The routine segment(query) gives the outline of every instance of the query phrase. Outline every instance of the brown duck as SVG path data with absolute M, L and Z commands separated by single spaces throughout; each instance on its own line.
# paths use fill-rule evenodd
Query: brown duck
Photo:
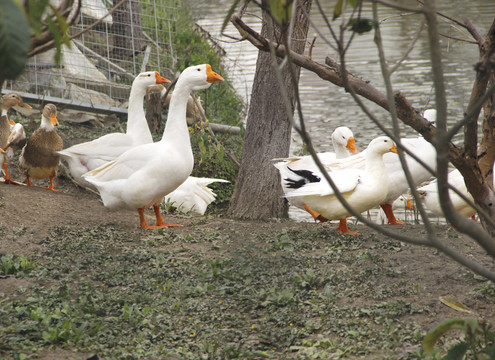
M 8 171 L 8 157 L 12 155 L 12 153 L 8 155 L 5 151 L 11 131 L 11 125 L 15 125 L 15 122 L 11 120 L 8 116 L 8 111 L 11 107 L 16 106 L 22 106 L 27 108 L 31 108 L 31 106 L 24 104 L 21 96 L 15 93 L 8 93 L 10 94 L 3 95 L 0 100 L 1 105 L 0 124 L 0 164 L 3 168 L 5 173 L 4 181 L 3 182 L 7 183 L 11 183 L 10 178 Z
M 57 118 L 57 107 L 53 104 L 47 104 L 44 108 L 42 115 L 41 124 L 39 128 L 30 136 L 22 152 L 19 162 L 21 168 L 26 176 L 27 185 L 31 187 L 30 177 L 37 179 L 41 179 L 50 178 L 50 186 L 46 189 L 58 191 L 53 187 L 53 179 L 56 175 L 60 161 L 60 157 L 56 152 L 63 149 L 63 141 L 56 131 L 55 126 L 59 124 Z

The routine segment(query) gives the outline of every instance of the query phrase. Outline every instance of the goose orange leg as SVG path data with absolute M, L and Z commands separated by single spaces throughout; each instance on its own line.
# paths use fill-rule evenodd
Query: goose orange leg
M 51 176 L 50 177 L 50 186 L 48 187 L 46 187 L 44 188 L 50 190 L 55 191 L 60 192 L 60 191 L 54 188 L 53 179 L 55 177 Z
M 32 186 L 32 184 L 31 184 L 29 175 L 26 175 L 26 182 L 27 186 Z
M 5 174 L 4 180 L 3 182 L 7 184 L 12 183 L 10 179 L 10 177 L 8 171 L 8 166 L 5 162 L 3 165 L 3 166 Z
M 346 219 L 340 219 L 338 229 L 340 234 L 346 233 L 359 235 L 360 233 L 357 231 L 350 231 L 347 226 L 347 222 Z
M 158 228 L 175 227 L 183 227 L 182 225 L 176 224 L 167 224 L 165 223 L 160 210 L 160 205 L 155 205 L 153 206 L 156 219 L 156 224 L 154 225 Z
M 386 214 L 389 226 L 390 225 L 403 225 L 403 222 L 400 221 L 396 219 L 394 214 L 392 210 L 392 204 L 381 204 L 380 206 Z
M 304 205 L 304 209 L 313 217 L 315 221 L 326 222 L 330 220 L 328 219 L 317 212 L 312 210 L 305 204 Z
M 149 226 L 145 218 L 144 213 L 144 209 L 146 208 L 142 207 L 144 208 L 137 208 L 140 219 L 140 225 L 142 229 L 146 229 L 149 230 L 154 229 L 154 226 Z

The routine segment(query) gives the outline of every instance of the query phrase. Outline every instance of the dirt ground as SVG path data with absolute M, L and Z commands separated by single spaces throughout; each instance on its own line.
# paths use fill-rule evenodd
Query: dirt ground
M 54 227 L 63 226 L 70 229 L 84 229 L 108 226 L 137 239 L 142 235 L 136 211 L 126 210 L 111 212 L 104 208 L 98 195 L 77 187 L 68 178 L 60 177 L 55 180 L 55 186 L 60 192 L 46 190 L 39 186 L 47 186 L 49 181 L 37 181 L 34 186 L 0 184 L 0 255 L 9 253 L 18 255 L 43 254 L 46 245 L 43 241 Z M 383 257 L 388 270 L 400 275 L 381 278 L 388 283 L 378 285 L 384 289 L 402 283 L 418 288 L 417 292 L 406 292 L 403 298 L 419 307 L 430 310 L 409 315 L 420 326 L 427 329 L 445 319 L 453 317 L 480 316 L 495 325 L 495 314 L 494 297 L 473 295 L 472 290 L 484 281 L 433 249 L 419 247 L 392 241 L 393 251 L 378 249 Z M 264 238 L 276 237 L 288 229 L 298 232 L 303 236 L 307 233 L 314 234 L 315 228 L 320 227 L 331 235 L 313 239 L 318 243 L 327 243 L 339 238 L 334 224 L 318 224 L 276 220 L 265 222 L 239 221 L 218 217 L 204 217 L 180 215 L 167 215 L 164 220 L 185 225 L 184 227 L 164 230 L 184 235 L 203 234 L 209 230 L 214 233 L 224 233 L 221 238 L 230 237 L 235 239 L 222 250 L 227 254 L 234 249 L 256 246 L 253 242 L 257 234 L 263 234 Z M 438 233 L 448 242 L 468 256 L 494 269 L 495 265 L 476 244 L 446 226 L 437 226 Z M 0 293 L 13 297 L 26 279 L 4 276 L 0 281 Z M 361 225 L 353 225 L 352 229 L 360 230 L 366 249 L 373 249 L 376 243 L 386 241 L 384 237 Z M 443 296 L 451 296 L 471 309 L 471 314 L 459 312 L 445 305 L 438 299 Z M 424 237 L 424 231 L 420 225 L 407 224 L 396 229 L 410 236 Z M 377 302 L 373 298 L 361 297 L 340 298 L 340 307 L 358 303 Z M 212 244 L 207 242 L 203 244 L 188 244 L 184 246 L 195 246 L 196 251 L 202 247 L 207 257 Z M 336 266 L 346 272 L 354 267 L 358 270 L 360 265 L 344 263 Z M 22 176 L 13 167 L 11 171 L 14 179 L 22 181 Z M 155 221 L 151 210 L 146 214 L 150 223 Z M 52 353 L 46 358 L 54 358 Z

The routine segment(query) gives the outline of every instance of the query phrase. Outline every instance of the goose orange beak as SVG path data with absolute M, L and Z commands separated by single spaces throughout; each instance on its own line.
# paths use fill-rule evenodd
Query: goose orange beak
M 10 125 L 16 125 L 16 124 L 12 119 L 8 118 L 9 120 Z
M 53 125 L 55 126 L 59 125 L 58 118 L 57 120 L 57 115 L 55 114 L 51 114 L 50 117 L 50 119 Z
M 391 147 L 390 152 L 395 153 L 397 154 L 398 152 L 396 145 L 394 144 L 392 148 Z
M 412 203 L 410 198 L 407 198 L 406 201 L 406 209 L 410 210 L 414 210 L 414 205 Z
M 171 81 L 161 76 L 160 75 L 158 72 L 155 72 L 156 84 L 159 84 L 170 83 Z
M 207 71 L 206 70 L 207 76 L 207 82 L 212 83 L 216 81 L 224 81 L 223 77 L 218 74 L 214 72 L 209 64 L 206 65 Z
M 355 139 L 352 137 L 348 138 L 347 147 L 352 154 L 356 154 L 359 153 L 355 145 Z

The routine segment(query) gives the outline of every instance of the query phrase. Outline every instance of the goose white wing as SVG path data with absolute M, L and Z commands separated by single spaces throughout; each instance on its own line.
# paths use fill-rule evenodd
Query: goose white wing
M 113 160 L 133 146 L 132 139 L 129 135 L 122 133 L 111 133 L 113 134 L 108 134 L 92 141 L 74 145 L 67 149 L 58 152 L 62 157 L 80 156 L 90 158 L 97 158 L 106 161 L 111 161 Z
M 138 171 L 143 169 L 143 164 L 148 164 L 154 152 L 154 144 L 152 143 L 133 148 L 125 152 L 116 159 L 105 164 L 83 175 L 86 180 L 92 183 L 97 183 L 122 179 L 126 179 Z
M 175 190 L 169 194 L 165 196 L 164 201 L 169 202 L 184 212 L 193 211 L 201 215 L 204 214 L 208 205 L 215 200 L 216 196 L 212 189 L 206 187 L 210 184 L 216 182 L 221 182 L 225 183 L 230 181 L 221 179 L 207 178 L 199 178 L 191 176 Z
M 366 182 L 365 176 L 363 178 L 363 171 L 356 169 L 347 169 L 339 171 L 330 172 L 329 175 L 341 193 L 346 193 L 354 191 L 359 184 Z M 320 179 L 319 181 L 307 182 L 295 189 L 286 193 L 286 197 L 291 198 L 291 197 L 310 196 L 316 195 L 319 196 L 326 196 L 335 194 L 334 190 L 326 180 L 321 173 L 313 173 L 314 176 Z M 285 180 L 289 182 L 294 180 L 298 183 L 301 183 L 301 179 L 290 178 Z

